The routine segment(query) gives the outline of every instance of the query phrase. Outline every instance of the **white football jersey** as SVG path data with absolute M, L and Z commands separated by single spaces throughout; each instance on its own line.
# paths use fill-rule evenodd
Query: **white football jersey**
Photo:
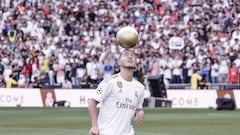
M 100 103 L 100 109 L 98 119 L 98 123 L 100 131 L 100 135 L 134 135 L 134 131 L 132 125 L 132 124 L 136 109 L 142 109 L 143 105 L 144 97 L 144 87 L 141 83 L 134 79 L 131 81 L 127 81 L 123 79 L 120 75 L 121 74 L 116 74 L 107 79 L 106 79 L 101 82 L 96 90 L 95 96 L 92 98 L 94 99 Z

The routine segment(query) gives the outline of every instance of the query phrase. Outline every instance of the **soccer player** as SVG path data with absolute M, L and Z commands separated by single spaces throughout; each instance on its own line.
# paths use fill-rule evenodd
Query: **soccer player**
M 139 125 L 143 123 L 144 119 L 143 103 L 144 99 L 144 86 L 139 82 L 133 78 L 133 72 L 135 68 L 136 64 L 136 57 L 132 50 L 124 50 L 121 54 L 118 61 L 118 65 L 120 66 L 120 72 L 101 82 L 96 90 L 95 96 L 90 100 L 88 108 L 92 126 L 89 132 L 89 135 L 134 135 L 134 130 L 132 125 L 134 120 Z M 97 104 L 100 103 L 100 110 L 98 115 L 97 113 Z

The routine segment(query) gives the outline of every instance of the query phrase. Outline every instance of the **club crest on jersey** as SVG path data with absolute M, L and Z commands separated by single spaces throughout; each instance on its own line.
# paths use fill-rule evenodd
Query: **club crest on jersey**
M 96 92 L 98 95 L 102 94 L 103 91 L 102 88 L 98 88 Z
M 139 92 L 135 91 L 135 97 L 138 98 L 138 93 Z
M 117 81 L 117 85 L 120 90 L 118 91 L 121 92 L 122 92 L 122 88 L 121 90 L 122 86 L 122 82 L 121 81 Z

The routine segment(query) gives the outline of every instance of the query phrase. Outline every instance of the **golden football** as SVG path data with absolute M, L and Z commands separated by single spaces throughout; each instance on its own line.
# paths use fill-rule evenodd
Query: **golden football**
M 135 28 L 128 26 L 124 26 L 126 27 L 122 27 L 117 33 L 116 38 L 118 44 L 124 48 L 130 48 L 134 47 L 137 43 L 138 39 L 138 33 Z

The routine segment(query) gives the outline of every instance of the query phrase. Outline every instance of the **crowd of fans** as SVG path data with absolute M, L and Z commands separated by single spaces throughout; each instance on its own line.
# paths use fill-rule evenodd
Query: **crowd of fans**
M 127 25 L 135 27 L 139 33 L 139 41 L 134 50 L 137 55 L 137 66 L 134 76 L 142 82 L 144 82 L 144 78 L 148 76 L 164 75 L 164 78 L 171 83 L 189 83 L 192 75 L 197 71 L 208 83 L 238 83 L 238 70 L 228 70 L 233 67 L 240 68 L 240 55 L 238 55 L 240 50 L 240 0 L 133 0 L 23 0 L 1 0 L 0 5 L 0 73 L 0 87 L 29 87 L 60 86 L 63 88 L 71 88 L 76 86 L 83 87 L 90 87 L 114 73 L 118 72 L 118 67 L 116 61 L 122 49 L 116 42 L 115 34 L 122 27 Z

